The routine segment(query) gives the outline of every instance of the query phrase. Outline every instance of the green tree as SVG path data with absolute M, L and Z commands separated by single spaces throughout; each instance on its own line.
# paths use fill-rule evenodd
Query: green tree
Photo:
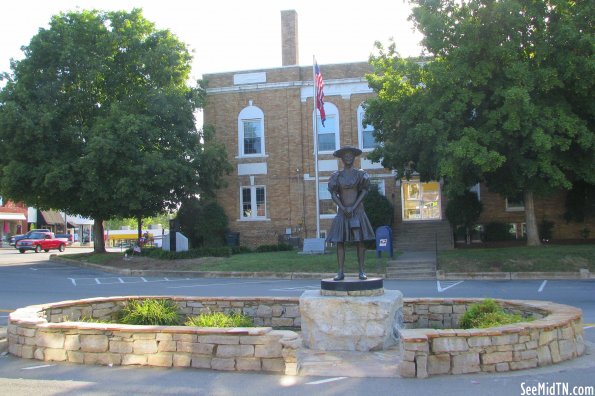
M 394 209 L 390 201 L 385 196 L 381 194 L 377 186 L 371 184 L 371 187 L 363 202 L 364 207 L 369 220 L 375 230 L 382 225 L 392 226 L 393 223 Z
M 478 181 L 485 181 L 490 189 L 507 197 L 523 191 L 524 197 L 528 245 L 540 245 L 534 208 L 534 196 L 562 188 L 569 189 L 577 180 L 595 184 L 593 119 L 595 114 L 595 103 L 592 99 L 595 64 L 593 57 L 594 40 L 592 21 L 595 3 L 564 0 L 531 1 L 511 0 L 480 0 L 458 1 L 413 0 L 412 21 L 425 37 L 422 43 L 432 59 L 403 59 L 396 53 L 394 43 L 386 50 L 378 44 L 378 54 L 370 58 L 375 72 L 368 76 L 369 84 L 378 95 L 367 103 L 367 122 L 375 126 L 378 141 L 384 142 L 372 157 L 405 176 L 416 170 L 423 181 L 444 177 L 448 195 L 460 193 Z
M 196 131 L 194 113 L 204 103 L 205 91 L 198 83 L 195 87 L 187 85 L 192 61 L 185 44 L 167 30 L 159 30 L 143 17 L 140 9 L 112 12 L 88 11 L 64 13 L 51 18 L 49 29 L 40 29 L 24 49 L 25 59 L 11 64 L 12 74 L 3 73 L 6 84 L 0 93 L 0 190 L 5 197 L 44 209 L 52 208 L 94 218 L 95 251 L 104 251 L 103 221 L 114 218 L 147 217 L 175 208 L 185 197 L 208 193 L 218 186 L 221 174 L 229 170 L 224 148 L 212 142 L 212 131 Z
M 192 198 L 184 201 L 179 210 L 176 217 L 179 221 L 181 232 L 190 240 L 192 247 L 211 246 L 220 246 L 224 244 L 225 238 L 225 234 L 228 229 L 228 218 L 223 208 L 213 200 Z
M 448 200 L 445 212 L 447 218 L 455 230 L 457 226 L 463 226 L 465 229 L 466 241 L 467 245 L 471 243 L 471 227 L 473 227 L 481 214 L 483 207 L 482 203 L 480 202 L 476 193 L 468 190 L 466 190 L 463 194 L 452 197 Z

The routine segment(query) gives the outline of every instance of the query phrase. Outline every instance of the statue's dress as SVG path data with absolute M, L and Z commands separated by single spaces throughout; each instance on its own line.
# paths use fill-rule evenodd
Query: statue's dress
M 375 236 L 373 228 L 364 210 L 363 203 L 360 203 L 353 211 L 351 218 L 347 217 L 343 211 L 339 208 L 336 216 L 333 221 L 331 228 L 327 236 L 326 241 L 335 243 L 340 242 L 351 242 L 367 240 L 374 240 Z M 369 176 L 366 171 L 353 169 L 350 173 L 343 170 L 335 172 L 331 175 L 328 184 L 328 189 L 331 193 L 337 193 L 341 201 L 345 207 L 351 206 L 355 201 L 357 197 L 362 190 L 369 190 L 370 181 Z

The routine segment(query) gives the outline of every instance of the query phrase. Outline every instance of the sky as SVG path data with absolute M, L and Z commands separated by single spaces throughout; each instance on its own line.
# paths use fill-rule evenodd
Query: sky
M 168 29 L 187 45 L 193 56 L 192 79 L 200 79 L 204 73 L 228 72 L 281 67 L 281 10 L 296 10 L 298 17 L 299 65 L 311 65 L 314 55 L 320 65 L 329 64 L 367 61 L 374 48 L 374 42 L 379 41 L 387 46 L 390 38 L 394 38 L 398 52 L 403 56 L 413 56 L 421 54 L 419 43 L 422 35 L 413 31 L 411 23 L 407 19 L 411 10 L 405 0 L 369 0 L 354 3 L 343 0 L 254 0 L 250 1 L 234 0 L 54 0 L 13 0 L 2 4 L 2 22 L 0 26 L 0 72 L 10 72 L 10 59 L 22 59 L 21 46 L 27 45 L 40 28 L 47 28 L 52 15 L 64 12 L 86 9 L 113 10 L 129 10 L 142 7 L 144 17 L 155 24 L 158 29 Z

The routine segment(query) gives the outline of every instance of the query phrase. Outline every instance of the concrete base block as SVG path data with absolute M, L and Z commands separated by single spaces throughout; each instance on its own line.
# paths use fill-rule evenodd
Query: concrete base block
M 311 349 L 331 351 L 360 351 L 383 350 L 396 343 L 393 336 L 397 313 L 403 306 L 402 292 L 394 290 L 385 290 L 384 295 L 368 297 L 354 297 L 322 296 L 318 290 L 305 291 L 300 298 L 300 306 L 302 329 L 302 336 L 305 346 Z

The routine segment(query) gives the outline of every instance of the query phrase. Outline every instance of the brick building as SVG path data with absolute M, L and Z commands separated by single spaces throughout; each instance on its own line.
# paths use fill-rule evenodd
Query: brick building
M 332 156 L 333 151 L 344 145 L 357 146 L 365 152 L 354 164 L 370 173 L 373 182 L 395 207 L 394 235 L 398 249 L 447 249 L 453 246 L 453 233 L 444 216 L 445 203 L 440 182 L 422 183 L 417 180 L 398 180 L 393 172 L 367 160 L 366 155 L 375 145 L 371 128 L 362 126 L 363 102 L 374 94 L 366 82 L 365 75 L 373 70 L 367 62 L 327 65 L 321 65 L 324 83 L 326 122 L 323 128 L 313 104 L 313 71 L 311 66 L 298 66 L 298 27 L 296 11 L 282 11 L 282 67 L 278 68 L 207 74 L 203 76 L 208 85 L 204 121 L 205 125 L 214 125 L 219 139 L 225 142 L 229 158 L 234 167 L 226 188 L 219 190 L 217 198 L 230 219 L 230 230 L 240 234 L 240 244 L 251 247 L 274 243 L 289 236 L 302 239 L 316 237 L 315 175 L 313 138 L 314 122 L 318 122 L 318 149 L 320 194 L 320 228 L 323 235 L 329 228 L 336 211 L 326 187 L 329 176 L 341 167 L 340 160 Z M 477 190 L 485 208 L 481 222 L 497 221 L 515 224 L 514 230 L 521 233 L 524 213 L 520 205 L 477 186 Z M 556 223 L 554 234 L 564 238 L 578 238 L 578 226 L 565 226 L 560 218 L 565 206 L 562 194 L 544 201 L 536 200 L 538 222 L 545 218 Z

